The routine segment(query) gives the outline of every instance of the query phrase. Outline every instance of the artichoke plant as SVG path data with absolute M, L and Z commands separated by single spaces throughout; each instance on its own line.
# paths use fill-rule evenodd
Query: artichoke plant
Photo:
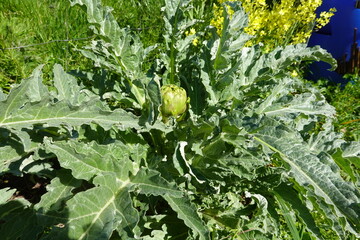
M 185 115 L 187 109 L 188 101 L 187 95 L 185 89 L 173 84 L 169 84 L 161 87 L 161 93 L 162 103 L 160 107 L 160 111 L 164 120 L 166 121 L 168 117 L 173 117 L 179 120 L 180 119 Z

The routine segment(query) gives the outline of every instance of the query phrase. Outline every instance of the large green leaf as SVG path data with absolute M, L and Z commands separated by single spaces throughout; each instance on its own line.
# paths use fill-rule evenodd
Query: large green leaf
M 336 70 L 337 63 L 330 53 L 323 49 L 319 46 L 317 46 L 310 48 L 305 44 L 298 44 L 296 45 L 290 45 L 283 47 L 279 47 L 275 49 L 271 52 L 266 55 L 267 61 L 266 65 L 270 68 L 276 73 L 282 71 L 290 66 L 295 63 L 298 63 L 303 60 L 308 61 L 323 61 L 328 63 L 331 70 Z
M 76 97 L 71 94 L 71 88 L 76 87 L 74 80 L 65 73 L 61 72 L 61 68 L 56 68 L 56 82 L 60 82 L 60 76 L 64 77 L 61 81 L 67 82 L 67 84 L 57 84 L 59 95 L 52 98 L 46 87 L 42 84 L 41 71 L 41 66 L 34 71 L 33 76 L 28 79 L 24 80 L 22 84 L 15 88 L 13 88 L 5 101 L 0 102 L 0 128 L 6 128 L 10 130 L 20 130 L 24 128 L 33 128 L 34 126 L 53 127 L 65 127 L 79 126 L 86 124 L 95 123 L 101 125 L 104 129 L 108 129 L 115 125 L 120 128 L 125 128 L 132 127 L 139 128 L 137 123 L 138 121 L 135 116 L 120 109 L 111 112 L 98 97 L 90 93 L 82 102 L 77 102 L 80 106 L 72 106 L 68 101 L 75 101 Z
M 213 61 L 212 61 L 214 69 L 219 72 L 223 72 L 226 73 L 222 75 L 223 79 L 218 79 L 220 80 L 219 85 L 223 85 L 227 78 L 232 72 L 237 70 L 237 68 L 241 63 L 234 64 L 234 60 L 239 56 L 239 52 L 243 48 L 245 44 L 251 37 L 243 32 L 243 29 L 247 26 L 248 20 L 244 11 L 239 11 L 241 8 L 239 3 L 232 3 L 231 7 L 235 12 L 231 17 L 228 13 L 229 6 L 225 7 L 226 11 L 224 11 L 223 15 L 224 19 L 223 23 L 221 36 L 212 43 L 212 47 L 211 52 Z
M 318 92 L 314 89 L 309 89 L 310 91 L 299 94 L 292 93 L 292 91 L 296 91 L 296 83 L 293 79 L 287 78 L 283 78 L 279 80 L 279 82 L 271 88 L 271 93 L 263 101 L 256 110 L 256 114 L 260 114 L 264 113 L 269 116 L 275 116 L 277 117 L 288 114 L 299 114 L 301 113 L 307 115 L 322 115 L 330 117 L 335 115 L 335 109 L 327 103 L 324 97 Z
M 161 196 L 165 194 L 167 194 L 177 198 L 181 198 L 183 195 L 182 191 L 178 190 L 175 184 L 171 184 L 167 182 L 164 178 L 162 178 L 159 172 L 154 170 L 146 169 L 142 168 L 131 180 L 135 187 L 135 189 L 139 190 L 140 193 L 150 195 Z
M 53 153 L 57 156 L 61 166 L 64 168 L 72 170 L 72 174 L 75 178 L 89 180 L 101 172 L 109 172 L 113 171 L 121 175 L 125 175 L 130 171 L 134 171 L 134 175 L 136 171 L 130 164 L 130 153 L 126 146 L 120 142 L 107 145 L 100 145 L 95 142 L 87 143 L 80 143 L 76 141 L 62 142 L 57 142 L 51 143 L 51 140 L 44 139 L 45 147 L 46 151 Z
M 281 197 L 285 204 L 289 205 L 290 209 L 288 209 L 290 213 L 289 212 L 290 215 L 293 210 L 295 213 L 301 220 L 305 225 L 308 231 L 315 235 L 316 236 L 320 239 L 321 239 L 321 234 L 319 228 L 316 226 L 315 219 L 311 214 L 309 209 L 306 206 L 301 200 L 299 197 L 299 193 L 294 190 L 291 186 L 284 184 L 279 185 L 275 190 L 275 195 L 277 196 L 281 196 Z M 288 217 L 292 217 L 294 216 L 290 216 Z
M 340 225 L 344 229 L 348 230 L 355 233 L 360 226 L 359 218 L 360 220 L 359 212 L 360 192 L 354 185 L 349 182 L 344 181 L 340 176 L 338 168 L 335 163 L 325 159 L 312 154 L 310 149 L 303 141 L 300 135 L 278 122 L 264 117 L 260 128 L 254 131 L 253 135 L 255 140 L 279 154 L 285 163 L 289 166 L 290 176 L 301 186 L 306 189 L 308 197 L 317 199 L 320 203 L 324 200 L 325 205 L 319 204 L 326 207 L 328 213 L 326 217 L 330 219 L 335 226 L 334 231 L 335 229 L 340 236 L 344 236 L 344 232 L 339 231 L 336 225 Z M 346 217 L 350 223 L 337 220 Z M 332 206 L 333 211 L 328 211 L 330 206 Z
M 128 239 L 135 238 L 136 233 L 134 229 L 139 221 L 139 213 L 133 206 L 132 200 L 130 196 L 130 192 L 136 189 L 141 193 L 145 194 L 178 197 L 182 197 L 182 192 L 176 189 L 174 185 L 169 183 L 156 172 L 137 168 L 132 165 L 130 160 L 119 160 L 108 155 L 103 157 L 102 162 L 105 165 L 91 166 L 98 171 L 93 181 L 95 187 L 83 192 L 77 194 L 69 200 L 65 202 L 65 207 L 59 212 L 52 206 L 50 212 L 41 213 L 39 216 L 41 223 L 50 222 L 54 225 L 63 227 L 53 228 L 47 239 L 58 238 L 83 239 L 108 239 L 116 228 L 123 238 Z M 65 197 L 63 192 L 68 192 L 72 186 L 55 187 L 54 191 L 44 196 L 56 203 Z M 75 163 L 71 168 L 75 176 L 87 176 L 89 175 L 77 173 L 87 170 L 82 166 L 77 166 Z M 106 171 L 110 161 L 115 165 L 121 163 L 122 169 L 118 172 L 112 172 Z M 89 161 L 94 152 L 89 152 L 87 158 L 84 153 L 78 153 L 78 155 Z M 39 203 L 40 210 L 48 208 L 48 203 L 43 201 Z M 138 175 L 132 176 L 131 172 L 136 172 Z M 121 155 L 120 152 L 115 153 Z M 88 174 L 93 174 L 93 171 Z M 56 153 L 61 156 L 59 152 Z
M 66 202 L 66 207 L 60 212 L 53 212 L 47 213 L 42 216 L 42 221 L 51 221 L 57 226 L 63 226 L 53 228 L 49 234 L 47 239 L 109 239 L 113 231 L 117 228 L 121 231 L 121 235 L 127 239 L 131 239 L 135 236 L 133 231 L 138 221 L 139 217 L 137 211 L 133 208 L 131 199 L 128 191 L 129 179 L 118 179 L 114 173 L 106 173 L 98 175 L 94 180 L 95 188 L 79 193 Z
M 241 72 L 242 68 L 247 68 L 247 63 L 252 66 L 254 62 L 252 60 L 257 58 L 259 54 L 257 52 L 256 56 L 250 57 L 243 57 L 251 49 L 243 49 L 244 45 L 250 38 L 250 36 L 244 33 L 243 30 L 247 23 L 247 18 L 245 12 L 240 10 L 240 3 L 234 2 L 230 5 L 236 12 L 230 17 L 226 9 L 223 15 L 224 18 L 221 37 L 217 37 L 214 30 L 212 39 L 206 41 L 202 49 L 201 59 L 199 59 L 200 72 L 201 80 L 207 92 L 208 96 L 207 100 L 210 105 L 214 105 L 222 100 L 226 100 L 237 91 L 241 85 L 237 81 L 236 88 L 231 84 L 239 77 L 237 72 Z
M 360 170 L 359 172 L 360 166 L 360 143 L 358 142 L 353 142 L 349 143 L 345 143 L 332 154 L 332 157 L 336 163 L 340 168 L 345 179 L 349 179 L 353 182 L 358 186 L 360 186 Z
M 357 167 L 360 168 L 360 142 L 350 142 L 352 143 L 344 144 L 343 149 L 343 157 L 351 159 L 353 164 Z
M 72 5 L 78 4 L 85 7 L 87 11 L 88 22 L 92 24 L 92 30 L 103 40 L 93 41 L 91 45 L 82 50 L 83 55 L 93 60 L 96 66 L 102 66 L 115 72 L 122 74 L 126 79 L 122 84 L 124 88 L 130 87 L 130 91 L 139 105 L 137 107 L 142 108 L 145 102 L 145 86 L 150 80 L 144 73 L 142 67 L 144 61 L 149 52 L 153 50 L 153 45 L 145 49 L 144 48 L 138 37 L 132 34 L 126 28 L 121 28 L 111 12 L 113 8 L 101 6 L 101 0 L 70 0 Z
M 12 141 L 13 145 L 8 145 L 0 147 L 0 171 L 2 172 L 6 172 L 10 170 L 17 171 L 19 166 L 14 167 L 13 163 L 18 161 L 26 157 L 27 153 L 23 151 L 23 148 L 21 144 L 15 141 Z M 35 143 L 33 148 L 27 149 L 30 151 L 35 150 L 39 144 Z
M 165 194 L 164 198 L 169 204 L 174 211 L 177 212 L 179 218 L 183 220 L 184 220 L 185 224 L 192 230 L 195 236 L 199 236 L 200 240 L 205 240 L 210 239 L 209 232 L 202 220 L 200 218 L 196 211 L 196 208 L 185 198 L 175 198 L 171 196 Z
M 1 195 L 0 196 L 0 204 L 3 204 L 11 198 L 9 197 L 12 197 L 15 192 L 15 190 L 11 190 L 8 188 L 4 188 L 0 190 Z M 2 214 L 4 213 L 0 214 L 0 216 L 4 215 Z
M 175 185 L 171 184 L 161 177 L 157 171 L 140 168 L 139 164 L 143 160 L 139 158 L 139 154 L 147 150 L 141 145 L 127 146 L 119 141 L 106 145 L 100 145 L 94 142 L 88 143 L 81 143 L 74 141 L 53 143 L 46 139 L 45 144 L 46 151 L 54 153 L 57 156 L 61 166 L 70 170 L 75 178 L 90 180 L 94 178 L 93 182 L 96 187 L 86 191 L 77 194 L 65 203 L 65 207 L 60 214 L 53 212 L 45 213 L 44 221 L 55 221 L 54 225 L 65 224 L 65 228 L 56 228 L 48 237 L 63 236 L 67 235 L 71 238 L 82 239 L 108 239 L 114 229 L 118 230 L 121 236 L 127 239 L 135 237 L 134 229 L 139 220 L 138 213 L 132 205 L 132 200 L 129 192 L 136 191 L 143 194 L 161 196 L 168 195 L 177 198 L 182 197 L 182 192 L 176 189 Z M 69 191 L 71 186 L 61 186 L 45 195 L 48 199 L 53 198 L 51 202 L 57 203 L 67 195 L 63 196 L 64 191 Z M 38 204 L 40 208 L 49 205 L 42 201 Z M 60 219 L 68 219 L 64 222 Z
M 72 176 L 70 171 L 64 169 L 57 171 L 57 178 L 54 178 L 46 188 L 47 193 L 43 195 L 40 202 L 36 204 L 35 209 L 39 210 L 39 212 L 45 213 L 49 211 L 57 211 L 62 209 L 64 203 L 74 195 L 73 190 L 80 187 L 82 182 L 81 180 L 76 179 Z
M 321 132 L 317 133 L 313 133 L 307 141 L 309 146 L 313 153 L 318 154 L 322 152 L 328 152 L 331 154 L 337 149 L 342 147 L 342 146 L 345 142 L 346 141 L 341 138 L 343 134 L 334 131 L 332 123 L 332 121 L 328 121 L 322 125 L 323 130 Z
M 21 238 L 22 239 L 28 240 L 36 238 L 38 234 L 42 231 L 43 226 L 37 224 L 36 217 L 34 213 L 33 209 L 30 208 L 30 204 L 27 200 L 19 198 L 21 199 L 16 199 L 6 202 L 1 202 L 0 209 L 0 219 L 1 223 L 0 226 L 0 230 L 1 238 L 5 240 L 17 239 Z M 11 191 L 6 191 L 9 189 L 2 189 L 1 193 L 5 199 L 11 194 L 15 192 Z
M 70 0 L 71 4 L 73 5 L 77 4 L 85 6 L 87 11 L 88 22 L 94 25 L 92 29 L 94 30 L 96 34 L 107 39 L 111 45 L 108 54 L 112 53 L 119 58 L 111 59 L 118 64 L 123 71 L 134 79 L 143 74 L 141 70 L 142 62 L 148 51 L 143 49 L 140 41 L 129 33 L 125 28 L 121 28 L 112 14 L 112 8 L 102 6 L 100 0 Z M 109 47 L 103 46 L 107 49 Z
M 56 98 L 59 101 L 66 101 L 72 106 L 78 106 L 87 99 L 89 92 L 79 86 L 78 87 L 77 81 L 74 76 L 67 74 L 66 74 L 61 65 L 55 63 L 53 71 L 54 75 L 54 85 L 57 91 Z

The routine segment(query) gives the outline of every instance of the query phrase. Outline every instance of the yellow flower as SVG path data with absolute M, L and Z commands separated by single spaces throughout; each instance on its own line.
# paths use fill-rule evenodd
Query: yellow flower
M 190 36 L 196 34 L 196 30 L 193 28 L 189 29 L 191 30 L 185 32 L 185 34 L 186 36 Z
M 245 28 L 245 32 L 254 36 L 245 46 L 250 46 L 262 42 L 264 51 L 270 51 L 276 47 L 291 44 L 303 43 L 307 41 L 311 34 L 314 24 L 316 30 L 326 25 L 334 14 L 335 9 L 330 9 L 329 11 L 321 13 L 318 19 L 316 17 L 315 10 L 322 4 L 322 0 L 289 0 L 273 1 L 273 5 L 269 6 L 266 2 L 266 0 L 231 0 L 234 1 L 242 1 L 242 6 L 248 14 L 249 22 L 249 26 Z M 218 4 L 214 4 L 213 7 L 214 16 L 210 24 L 217 29 L 217 33 L 221 36 L 223 20 L 222 14 L 224 10 L 221 4 L 227 1 L 225 0 L 217 0 Z M 233 15 L 233 10 L 228 8 L 229 15 Z
M 199 42 L 199 40 L 200 39 L 196 38 L 192 41 L 192 43 L 194 46 L 198 46 Z
M 295 77 L 299 76 L 298 72 L 295 70 L 293 70 L 291 74 L 292 77 Z
M 319 17 L 320 18 L 316 19 L 316 24 L 315 28 L 316 30 L 321 28 L 328 24 L 330 20 L 330 19 L 334 14 L 336 11 L 336 9 L 334 8 L 330 8 L 328 12 L 321 12 Z

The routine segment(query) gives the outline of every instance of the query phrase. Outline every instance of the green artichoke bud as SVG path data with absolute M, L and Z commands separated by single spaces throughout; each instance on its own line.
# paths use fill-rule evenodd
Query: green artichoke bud
M 179 118 L 183 114 L 186 112 L 187 108 L 188 100 L 187 96 L 186 91 L 182 88 L 173 84 L 168 84 L 170 85 L 165 85 L 161 87 L 161 91 L 162 103 L 160 107 L 160 109 L 162 116 L 166 118 L 171 117 Z

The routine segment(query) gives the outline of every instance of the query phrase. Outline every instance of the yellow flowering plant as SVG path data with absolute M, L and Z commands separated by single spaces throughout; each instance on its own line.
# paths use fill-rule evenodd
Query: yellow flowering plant
M 190 28 L 190 30 L 186 31 L 185 30 L 185 35 L 187 36 L 191 36 L 196 34 L 196 32 L 195 28 Z M 196 37 L 192 40 L 192 44 L 195 46 L 197 46 L 199 43 L 199 39 L 200 38 Z
M 260 43 L 264 44 L 264 51 L 268 52 L 278 46 L 284 46 L 290 44 L 306 43 L 309 38 L 314 28 L 319 29 L 327 24 L 336 10 L 332 8 L 329 11 L 320 13 L 320 17 L 317 17 L 315 12 L 318 7 L 322 4 L 322 0 L 283 0 L 281 1 L 273 0 L 271 4 L 264 0 L 229 0 L 232 1 L 241 1 L 244 8 L 248 15 L 249 21 L 249 25 L 245 30 L 246 33 L 255 36 L 247 44 L 248 46 Z M 217 28 L 218 35 L 221 35 L 222 24 L 223 20 L 223 3 L 228 2 L 224 0 L 217 0 L 218 4 L 214 4 L 213 8 L 214 16 L 211 21 L 211 25 Z

